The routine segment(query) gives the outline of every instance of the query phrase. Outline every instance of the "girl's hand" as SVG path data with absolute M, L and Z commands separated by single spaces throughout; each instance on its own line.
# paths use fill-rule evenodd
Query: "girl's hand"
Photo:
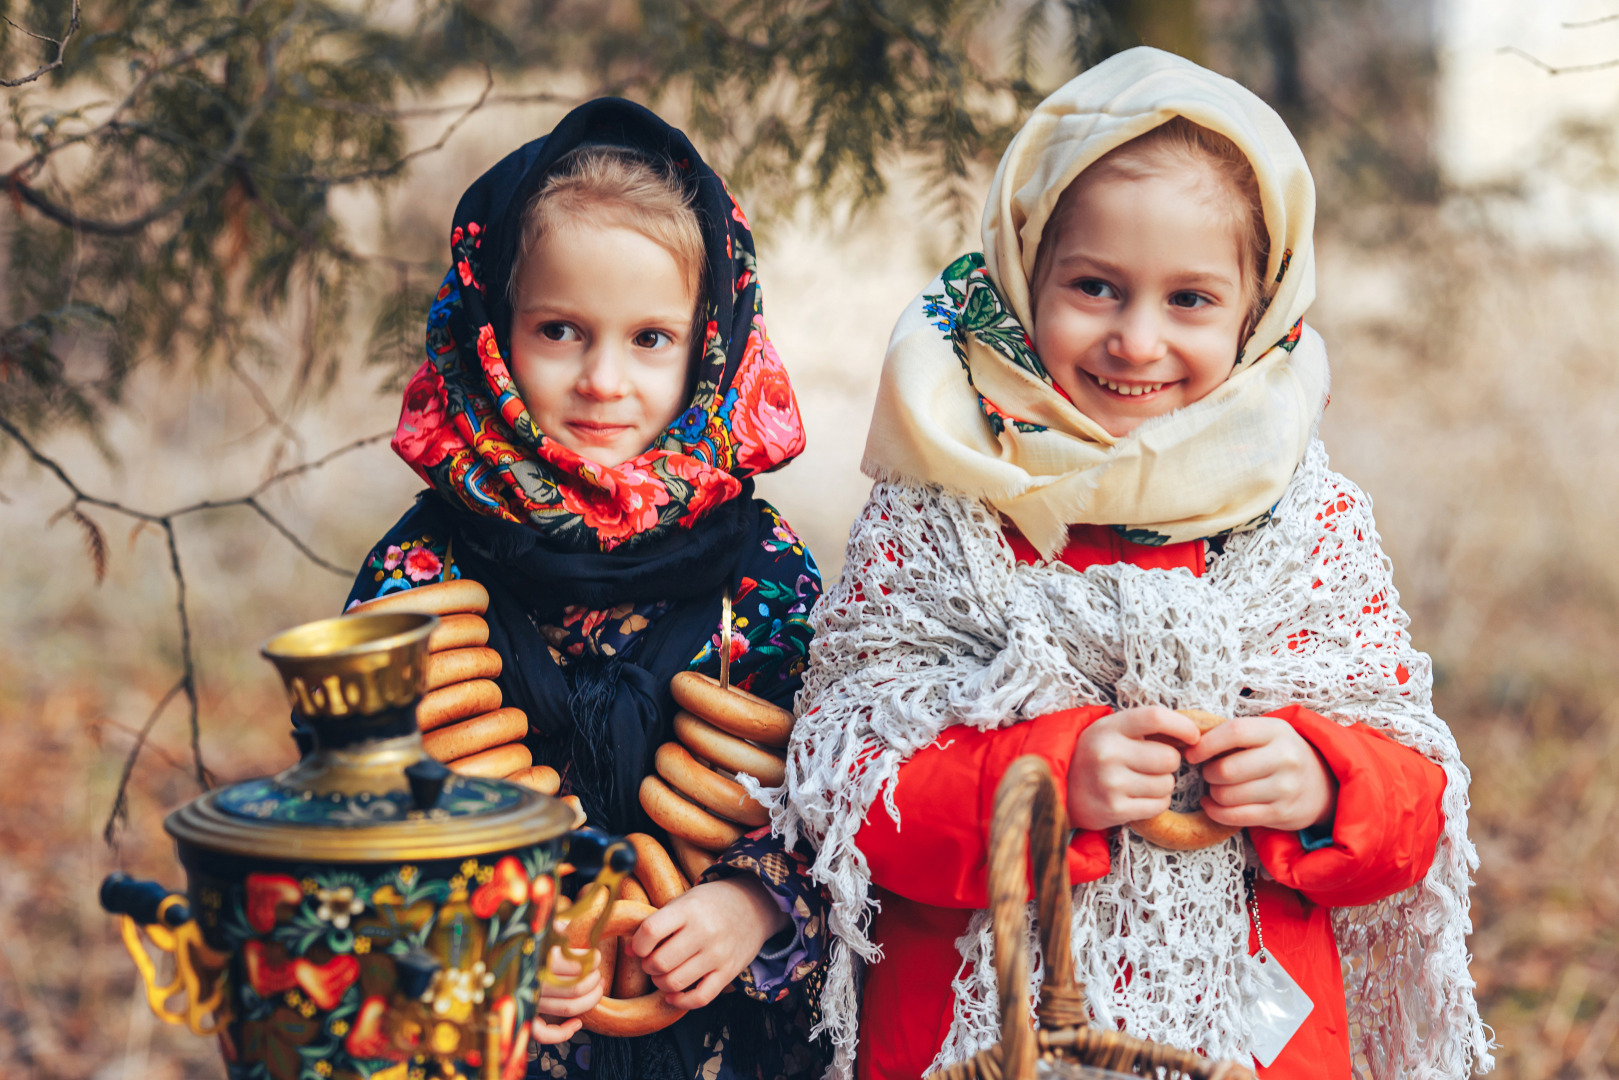
M 578 1018 L 598 1005 L 606 989 L 597 957 L 597 965 L 587 977 L 572 986 L 557 986 L 542 982 L 536 1004 L 536 1015 L 531 1025 L 532 1036 L 538 1043 L 553 1044 L 564 1042 L 580 1030 L 582 1021 Z M 550 971 L 559 976 L 570 977 L 579 973 L 582 964 L 564 958 L 559 948 L 552 948 Z
M 1243 827 L 1258 826 L 1295 831 L 1333 820 L 1339 783 L 1315 749 L 1286 721 L 1273 717 L 1256 716 L 1231 719 L 1203 735 L 1202 739 L 1185 754 L 1188 763 L 1204 763 L 1203 776 L 1211 788 L 1201 805 L 1209 818 L 1217 823 Z
M 1176 745 L 1166 744 L 1165 739 L 1184 745 L 1198 744 L 1199 730 L 1192 720 L 1161 706 L 1144 706 L 1113 713 L 1089 725 L 1079 736 L 1067 778 L 1067 807 L 1070 824 L 1077 829 L 1100 830 L 1149 818 L 1169 808 L 1181 757 Z
M 672 1006 L 685 1009 L 700 1008 L 714 999 L 758 954 L 764 942 L 790 922 L 759 881 L 737 877 L 697 885 L 647 918 L 628 943 L 630 951 L 642 959 L 642 967 Z

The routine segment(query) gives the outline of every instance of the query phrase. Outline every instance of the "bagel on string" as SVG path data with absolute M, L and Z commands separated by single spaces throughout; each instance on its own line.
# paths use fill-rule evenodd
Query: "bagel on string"
M 462 578 L 457 578 L 388 593 L 356 605 L 345 613 L 411 613 L 443 616 L 463 613 L 482 614 L 487 611 L 490 596 L 484 586 L 477 582 Z
M 417 720 L 419 729 L 425 732 L 459 721 L 500 709 L 502 704 L 502 694 L 497 684 L 487 679 L 476 679 L 448 685 L 425 694 L 417 704 Z
M 718 861 L 715 856 L 696 847 L 682 838 L 672 835 L 670 841 L 675 859 L 689 880 L 695 883 L 699 881 L 706 870 Z
M 654 774 L 643 778 L 639 794 L 641 804 L 651 819 L 672 836 L 680 836 L 706 851 L 721 852 L 742 837 L 743 829 L 718 817 L 676 792 Z
M 1216 823 L 1201 809 L 1188 812 L 1166 810 L 1145 821 L 1130 823 L 1128 827 L 1138 835 L 1159 847 L 1179 851 L 1199 850 L 1224 841 L 1241 831 L 1241 827 Z M 1225 722 L 1226 718 L 1197 709 L 1181 709 L 1176 711 L 1194 722 L 1201 733 L 1205 733 Z M 1184 752 L 1187 744 L 1168 736 L 1148 736 L 1155 740 L 1174 746 Z
M 583 828 L 586 823 L 586 815 L 583 809 L 581 801 L 577 795 L 568 795 L 560 796 L 560 800 L 574 812 L 574 819 L 571 829 Z
M 785 762 L 781 755 L 720 730 L 699 717 L 683 710 L 676 713 L 673 723 L 675 736 L 694 756 L 722 771 L 734 775 L 745 774 L 753 776 L 764 787 L 779 787 L 785 780 Z
M 481 615 L 469 612 L 441 615 L 439 624 L 431 633 L 428 640 L 428 649 L 430 653 L 465 647 L 477 647 L 486 645 L 489 637 L 489 626 Z
M 462 758 L 445 762 L 447 767 L 461 775 L 492 779 L 501 779 L 532 765 L 532 754 L 521 742 L 514 742 L 499 746 Z
M 519 740 L 527 733 L 528 723 L 525 714 L 515 708 L 503 708 L 495 711 L 454 723 L 426 733 L 422 736 L 423 747 L 430 756 L 442 762 L 452 761 Z
M 503 669 L 499 652 L 486 647 L 467 647 L 435 653 L 429 653 L 424 664 L 425 672 L 425 689 L 431 691 L 456 683 L 472 680 L 497 678 Z
M 560 777 L 554 768 L 544 765 L 540 765 L 518 770 L 504 778 L 510 782 L 519 784 L 546 795 L 556 795 L 560 788 Z
M 694 671 L 682 671 L 674 676 L 670 685 L 672 695 L 682 708 L 722 730 L 744 739 L 779 748 L 787 745 L 793 722 L 792 713 L 757 696 L 734 687 L 723 688 L 718 680 Z
M 635 850 L 637 860 L 634 875 L 645 890 L 652 905 L 661 908 L 671 900 L 687 891 L 690 886 L 665 849 L 650 835 L 638 832 L 628 834 L 625 838 Z
M 629 935 L 618 938 L 618 950 L 617 965 L 613 981 L 606 995 L 617 999 L 635 998 L 648 993 L 652 988 L 651 978 L 645 973 L 639 957 L 629 950 Z M 618 903 L 637 903 L 651 906 L 649 895 L 636 878 L 632 875 L 621 879 Z
M 658 773 L 675 790 L 726 820 L 752 828 L 767 824 L 770 816 L 763 806 L 749 796 L 738 782 L 712 770 L 698 761 L 678 742 L 669 742 L 659 746 L 655 756 L 655 766 Z

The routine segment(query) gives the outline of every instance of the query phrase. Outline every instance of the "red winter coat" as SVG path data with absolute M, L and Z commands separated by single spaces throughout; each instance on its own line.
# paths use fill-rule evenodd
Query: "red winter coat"
M 954 942 L 965 930 L 972 911 L 987 907 L 988 831 L 994 792 L 1005 770 L 1019 756 L 1036 753 L 1048 760 L 1062 790 L 1078 736 L 1087 725 L 1112 711 L 1101 705 L 1051 714 L 993 732 L 953 727 L 900 767 L 894 795 L 904 826 L 901 834 L 886 810 L 874 809 L 858 836 L 880 906 L 871 934 L 884 959 L 867 970 L 862 997 L 858 1073 L 861 1080 L 916 1080 L 934 1058 L 951 1025 L 954 1004 L 950 985 L 961 961 Z M 1338 952 L 1327 909 L 1371 903 L 1418 883 L 1430 866 L 1443 822 L 1440 804 L 1446 777 L 1437 765 L 1364 725 L 1344 727 L 1296 704 L 1270 714 L 1288 721 L 1321 754 L 1339 783 L 1332 846 L 1306 853 L 1296 833 L 1254 828 L 1249 833 L 1273 882 L 1259 881 L 1256 892 L 1266 946 L 1313 1001 L 1315 1008 L 1272 1065 L 1257 1071 L 1265 1080 L 1347 1080 L 1351 1074 L 1346 1012 Z M 1132 544 L 1105 527 L 1075 526 L 1061 560 L 1076 569 L 1122 561 L 1147 568 L 1185 567 L 1200 577 L 1206 569 L 1202 541 L 1155 547 Z M 1069 874 L 1075 883 L 1102 877 L 1111 865 L 1107 834 L 1082 830 L 1073 835 L 1068 851 Z M 1032 563 L 1037 554 L 1023 536 L 1007 531 L 1018 560 Z M 1250 954 L 1259 947 L 1250 929 Z

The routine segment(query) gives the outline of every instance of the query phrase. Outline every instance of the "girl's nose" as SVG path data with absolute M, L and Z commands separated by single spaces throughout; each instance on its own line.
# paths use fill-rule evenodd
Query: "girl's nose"
M 1125 306 L 1119 314 L 1119 319 L 1108 339 L 1108 350 L 1112 355 L 1132 365 L 1143 365 L 1162 359 L 1167 353 L 1161 318 L 1148 304 L 1134 303 Z
M 576 385 L 576 390 L 581 396 L 594 400 L 616 400 L 625 396 L 628 392 L 624 377 L 624 366 L 621 359 L 608 348 L 591 349 L 584 358 Z

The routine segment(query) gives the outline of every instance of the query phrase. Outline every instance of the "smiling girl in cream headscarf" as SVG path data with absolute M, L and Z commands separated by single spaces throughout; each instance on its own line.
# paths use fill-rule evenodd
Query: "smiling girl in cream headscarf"
M 999 1038 L 984 888 L 989 807 L 1002 772 L 1022 753 L 1045 756 L 1066 792 L 1076 910 L 1071 939 L 1096 1024 L 1220 1057 L 1256 1056 L 1265 1077 L 1462 1077 L 1491 1063 L 1466 964 L 1467 890 L 1475 855 L 1464 828 L 1468 777 L 1447 727 L 1431 712 L 1429 659 L 1412 648 L 1365 494 L 1329 468 L 1315 432 L 1328 389 L 1324 344 L 1301 320 L 1313 296 L 1313 184 L 1299 148 L 1276 113 L 1239 85 L 1166 53 L 1137 48 L 1072 80 L 1035 110 L 1002 159 L 984 216 L 984 253 L 956 260 L 904 313 L 892 337 L 867 448 L 866 469 L 879 479 L 850 539 L 843 579 L 814 612 L 816 632 L 776 826 L 819 844 L 815 873 L 834 898 L 835 949 L 822 1006 L 838 1055 L 831 1076 L 910 1077 L 968 1055 Z M 1200 852 L 1166 851 L 1123 825 L 1200 803 L 1211 820 L 1245 830 Z M 1203 735 L 1179 708 L 1236 718 Z

